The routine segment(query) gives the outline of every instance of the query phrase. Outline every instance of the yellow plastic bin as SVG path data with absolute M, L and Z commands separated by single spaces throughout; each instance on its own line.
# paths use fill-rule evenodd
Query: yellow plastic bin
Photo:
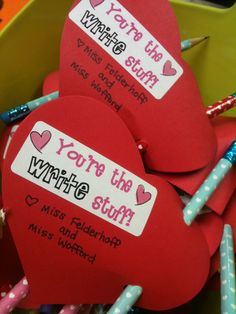
M 0 110 L 4 111 L 14 106 L 40 96 L 43 79 L 49 72 L 58 68 L 60 37 L 66 15 L 74 0 L 31 0 L 24 8 L 0 34 Z M 208 105 L 236 91 L 236 5 L 228 9 L 219 9 L 178 0 L 170 0 L 178 20 L 182 39 L 210 35 L 209 40 L 184 53 L 184 57 L 191 67 L 197 79 L 205 105 Z M 219 294 L 210 292 L 201 294 L 194 302 L 192 313 L 210 314 L 220 314 Z M 236 108 L 227 113 L 227 115 L 236 116 Z
M 216 8 L 205 5 L 201 5 L 194 3 L 189 3 L 182 0 L 170 0 L 176 14 L 178 21 L 182 39 L 203 36 L 210 36 L 210 38 L 202 44 L 197 46 L 183 54 L 184 58 L 190 65 L 197 79 L 205 105 L 209 105 L 236 91 L 236 3 L 233 7 L 226 9 Z M 226 114 L 236 116 L 236 108 Z

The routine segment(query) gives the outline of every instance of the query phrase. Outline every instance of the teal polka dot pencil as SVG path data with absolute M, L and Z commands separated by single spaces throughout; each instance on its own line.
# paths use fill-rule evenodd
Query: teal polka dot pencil
M 223 157 L 219 161 L 215 167 L 211 172 L 203 183 L 199 188 L 190 201 L 183 210 L 184 220 L 187 225 L 191 225 L 191 224 L 197 216 L 205 204 L 228 172 L 232 166 L 232 165 L 236 163 L 236 141 L 234 141 L 228 149 Z
M 140 286 L 136 286 L 128 285 L 124 290 L 120 296 L 112 306 L 108 312 L 106 313 L 109 314 L 126 314 L 136 302 L 138 300 L 142 293 L 142 289 Z
M 232 229 L 230 225 L 225 225 L 220 247 L 220 262 L 221 266 L 220 270 L 221 284 L 221 314 L 231 314 L 236 313 L 236 294 L 235 271 L 234 248 L 233 237 L 233 233 Z

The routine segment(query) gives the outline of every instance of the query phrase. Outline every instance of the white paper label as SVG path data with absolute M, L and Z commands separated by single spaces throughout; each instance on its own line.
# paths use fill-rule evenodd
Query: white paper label
M 158 40 L 151 35 L 143 25 L 132 16 L 118 1 L 112 0 L 82 0 L 69 14 L 70 19 L 97 43 L 127 71 L 149 92 L 157 99 L 161 99 L 176 82 L 184 71 L 181 67 L 170 54 L 161 44 Z

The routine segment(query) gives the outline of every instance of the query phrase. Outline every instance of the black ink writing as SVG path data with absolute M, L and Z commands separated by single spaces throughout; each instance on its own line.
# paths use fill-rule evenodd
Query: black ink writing
M 48 230 L 41 226 L 40 227 L 36 224 L 33 223 L 29 224 L 28 229 L 29 230 L 38 235 L 49 240 L 52 240 L 54 236 L 54 234 L 48 231 Z
M 59 229 L 59 231 L 60 233 L 69 238 L 72 240 L 75 240 L 77 236 L 78 232 L 78 230 L 75 232 L 73 232 L 69 229 L 63 226 Z
M 112 51 L 115 55 L 119 55 L 126 50 L 126 44 L 117 38 L 118 34 L 115 32 L 112 33 L 111 29 L 104 24 L 93 14 L 88 10 L 87 9 L 81 21 L 81 24 L 93 34 L 97 36 L 97 39 L 107 47 L 111 47 Z
M 48 205 L 43 205 L 42 209 L 41 207 L 41 212 L 45 213 L 46 214 L 59 219 L 60 220 L 64 220 L 64 219 L 66 216 L 66 214 L 61 211 L 62 210 L 57 209 L 54 207 L 52 207 Z
M 113 78 L 125 89 L 141 104 L 143 104 L 147 102 L 148 100 L 148 98 L 144 93 L 140 92 L 137 91 L 134 84 L 132 85 L 131 86 L 125 78 L 124 74 L 122 74 L 117 70 L 114 68 L 112 64 L 108 63 L 105 67 L 105 71 Z
M 86 252 L 84 248 L 80 245 L 76 243 L 71 242 L 67 240 L 64 240 L 60 237 L 58 241 L 58 246 L 63 249 L 65 249 L 77 255 L 82 258 L 83 258 L 87 261 L 93 265 L 96 260 L 96 254 L 91 255 Z
M 78 63 L 74 62 L 71 63 L 71 67 L 77 74 L 78 72 L 78 75 L 83 77 L 83 79 L 87 79 L 89 76 L 88 72 L 80 65 Z
M 89 184 L 84 182 L 80 182 L 76 180 L 77 176 L 73 173 L 68 176 L 66 171 L 55 167 L 42 159 L 38 159 L 36 156 L 32 156 L 30 164 L 28 169 L 28 173 L 37 179 L 41 179 L 45 183 L 51 185 L 56 189 L 61 191 L 64 193 L 69 194 L 73 188 L 74 189 L 73 196 L 78 200 L 83 200 L 89 192 Z
M 78 230 L 83 232 L 92 238 L 96 239 L 114 248 L 116 248 L 120 246 L 121 244 L 121 240 L 118 238 L 114 236 L 112 237 L 108 236 L 103 232 L 105 231 L 97 231 L 92 225 L 82 221 L 79 217 L 73 217 L 71 220 L 71 221 L 70 225 L 74 227 Z
M 101 85 L 94 80 L 93 80 L 91 84 L 91 87 L 102 96 L 107 103 L 117 112 L 119 112 L 121 109 L 123 105 L 118 103 L 118 102 L 113 99 L 111 94 L 110 94 L 106 88 L 104 90 L 101 86 Z

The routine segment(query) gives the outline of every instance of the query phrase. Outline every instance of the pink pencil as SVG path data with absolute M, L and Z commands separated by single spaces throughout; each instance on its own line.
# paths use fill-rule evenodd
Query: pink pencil
M 83 314 L 89 314 L 92 307 L 92 305 L 86 304 L 81 304 L 79 305 L 65 305 L 59 313 L 60 314 L 78 314 L 76 313 Z
M 29 291 L 29 286 L 26 277 L 25 277 L 13 287 L 0 302 L 0 313 L 2 314 L 6 314 L 12 312 L 22 300 L 23 299 L 26 297 Z

